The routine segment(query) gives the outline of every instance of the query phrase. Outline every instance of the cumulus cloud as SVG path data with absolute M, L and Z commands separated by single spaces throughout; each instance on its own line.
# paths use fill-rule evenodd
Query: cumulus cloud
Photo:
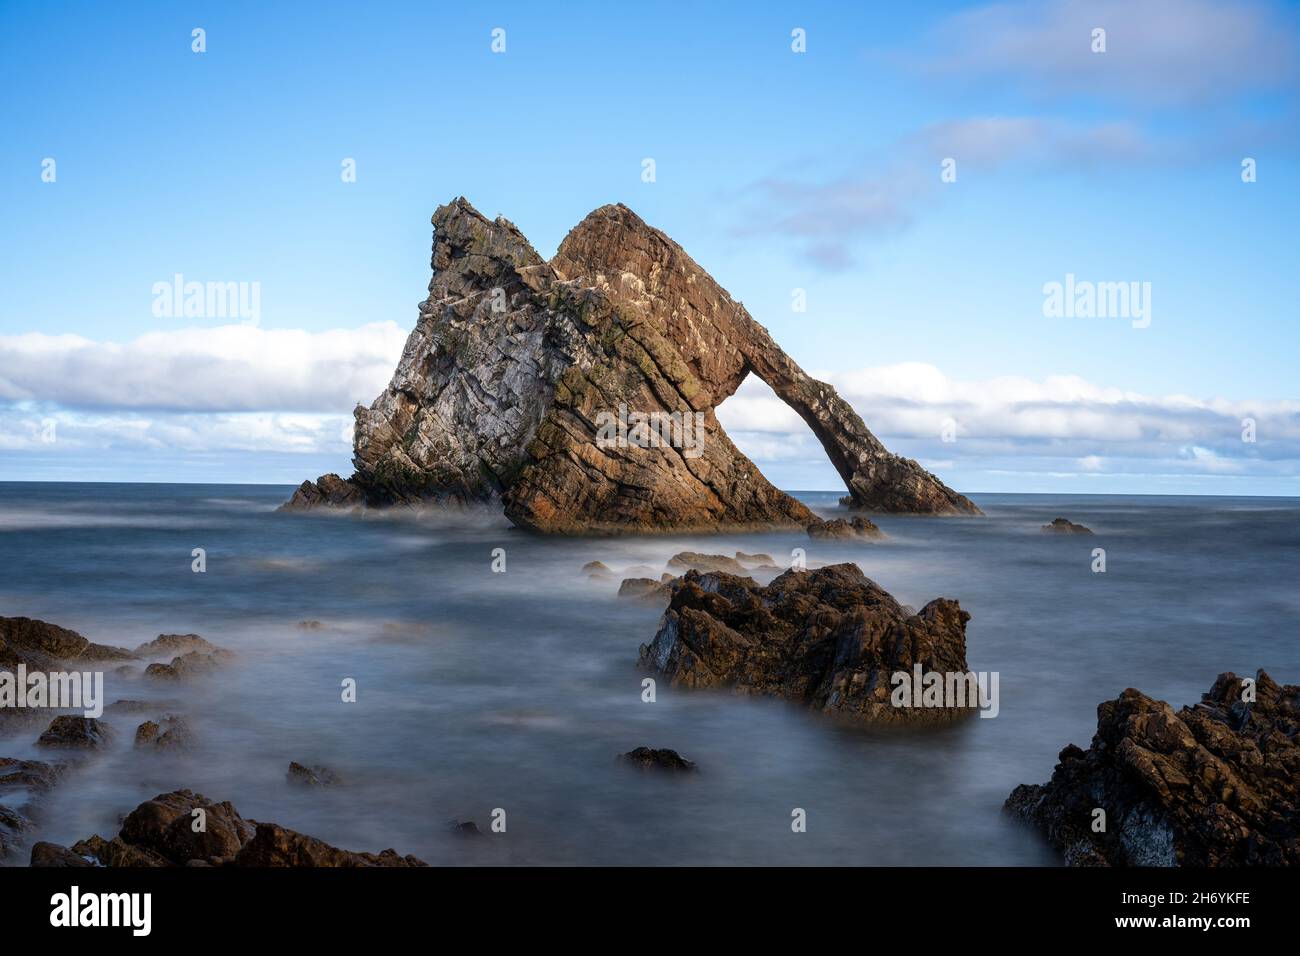
M 368 402 L 384 388 L 400 355 L 407 333 L 392 321 L 319 332 L 267 329 L 244 325 L 169 330 L 149 333 L 124 344 L 93 341 L 80 336 L 33 333 L 0 337 L 0 402 L 50 403 L 75 409 L 134 409 L 173 412 L 306 411 L 349 411 L 357 401 Z

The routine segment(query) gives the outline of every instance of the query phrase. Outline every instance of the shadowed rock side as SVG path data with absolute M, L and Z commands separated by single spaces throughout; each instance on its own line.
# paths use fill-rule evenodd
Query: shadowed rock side
M 1264 671 L 1257 672 L 1254 703 L 1243 701 L 1243 682 L 1233 673 L 1222 673 L 1200 703 L 1175 713 L 1171 706 L 1132 689 L 1098 706 L 1098 729 L 1087 752 L 1070 743 L 1063 751 L 1049 783 L 1018 786 L 1005 803 L 1007 812 L 1041 829 L 1070 865 L 1153 866 L 1300 866 L 1300 686 L 1279 687 Z M 1096 809 L 1106 811 L 1105 832 L 1093 832 Z
M 286 508 L 501 500 L 514 524 L 543 532 L 564 533 L 805 527 L 818 520 L 806 507 L 772 486 L 721 430 L 713 410 L 753 371 L 808 422 L 847 485 L 855 507 L 887 512 L 980 513 L 973 504 L 909 460 L 890 454 L 830 386 L 809 378 L 752 318 L 674 242 L 621 205 L 600 207 L 567 235 L 553 260 L 545 263 L 510 221 L 487 219 L 461 198 L 434 213 L 433 279 L 390 385 L 368 408 L 357 407 L 352 479 L 332 475 L 302 485 Z M 652 434 L 629 432 L 599 431 L 620 414 L 679 416 Z
M 797 701 L 822 711 L 880 723 L 940 723 L 974 713 L 974 707 L 903 707 L 891 703 L 891 675 L 920 665 L 923 673 L 957 674 L 967 672 L 965 626 L 970 617 L 954 600 L 936 599 L 914 614 L 847 562 L 811 571 L 787 571 L 762 588 L 750 578 L 723 573 L 689 571 L 673 585 L 673 596 L 652 643 L 641 647 L 640 664 L 669 676 L 673 685 L 694 688 L 730 687 L 741 693 L 769 694 Z

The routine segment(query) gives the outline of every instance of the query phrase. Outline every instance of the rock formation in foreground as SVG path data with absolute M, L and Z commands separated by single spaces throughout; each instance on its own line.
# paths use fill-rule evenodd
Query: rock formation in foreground
M 217 803 L 189 790 L 178 790 L 142 803 L 123 820 L 120 833 L 110 841 L 95 835 L 68 848 L 45 842 L 33 845 L 32 866 L 166 867 L 171 866 L 308 867 L 406 867 L 426 865 L 414 856 L 401 856 L 390 848 L 377 854 L 342 850 L 318 839 L 274 824 L 245 820 L 229 802 Z M 206 829 L 194 832 L 195 809 L 202 809 Z
M 348 481 L 331 474 L 299 487 L 286 509 L 429 502 L 503 502 L 506 515 L 518 526 L 550 533 L 802 528 L 817 520 L 805 506 L 772 486 L 721 430 L 714 411 L 753 372 L 807 422 L 845 482 L 854 506 L 872 511 L 979 514 L 977 507 L 910 460 L 889 453 L 829 385 L 811 379 L 731 297 L 673 241 L 620 204 L 600 207 L 569 233 L 550 262 L 543 260 L 514 225 L 503 218 L 489 220 L 459 198 L 434 213 L 433 279 L 391 383 L 369 408 L 355 409 L 354 474 Z
M 669 676 L 673 686 L 696 688 L 730 687 L 739 692 L 780 696 L 829 713 L 880 723 L 941 723 L 974 713 L 974 700 L 967 706 L 895 706 L 891 699 L 891 676 L 898 672 L 947 675 L 967 673 L 965 626 L 970 617 L 955 600 L 934 599 L 918 613 L 911 613 L 849 562 L 810 571 L 788 570 L 763 588 L 749 578 L 718 572 L 689 571 L 673 585 L 673 594 L 653 642 L 641 647 L 640 664 Z
M 1132 689 L 1098 706 L 1098 729 L 1087 752 L 1072 744 L 1062 750 L 1051 780 L 1043 785 L 1019 785 L 1006 801 L 1005 810 L 1042 830 L 1070 865 L 1153 866 L 1300 866 L 1300 686 L 1279 686 L 1262 670 L 1255 677 L 1255 701 L 1243 700 L 1245 685 L 1234 673 L 1221 674 L 1200 703 L 1175 712 L 1171 706 Z M 1105 810 L 1105 832 L 1093 832 L 1096 809 Z

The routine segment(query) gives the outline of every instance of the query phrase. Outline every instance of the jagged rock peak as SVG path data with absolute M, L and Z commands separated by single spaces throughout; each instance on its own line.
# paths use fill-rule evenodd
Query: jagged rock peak
M 621 204 L 601 206 L 570 231 L 549 263 L 541 258 L 513 222 L 485 217 L 461 197 L 434 212 L 433 279 L 390 385 L 368 408 L 357 407 L 352 479 L 331 476 L 303 484 L 286 507 L 385 505 L 394 503 L 500 501 L 512 522 L 537 531 L 570 534 L 806 527 L 819 521 L 805 506 L 771 485 L 723 432 L 713 411 L 754 372 L 807 421 L 847 485 L 852 506 L 872 511 L 979 514 L 977 507 L 910 460 L 889 453 L 831 386 L 808 377 L 749 314 L 671 239 Z

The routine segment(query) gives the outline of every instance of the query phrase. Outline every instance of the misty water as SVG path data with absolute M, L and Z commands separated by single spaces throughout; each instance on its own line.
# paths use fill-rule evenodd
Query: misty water
M 1038 836 L 1001 816 L 1000 805 L 1017 783 L 1045 781 L 1065 743 L 1089 744 L 1099 703 L 1132 686 L 1179 706 L 1196 701 L 1220 672 L 1265 669 L 1281 682 L 1300 683 L 1300 499 L 974 495 L 986 518 L 879 517 L 884 542 L 819 542 L 796 533 L 609 539 L 545 539 L 515 530 L 497 513 L 366 516 L 275 514 L 288 486 L 0 484 L 0 615 L 34 617 L 77 630 L 93 641 L 132 648 L 162 633 L 196 632 L 238 654 L 229 667 L 184 684 L 107 673 L 107 699 L 149 699 L 190 717 L 199 742 L 186 754 L 135 751 L 134 728 L 146 715 L 108 714 L 118 736 L 47 797 L 37 838 L 67 844 L 95 833 L 113 836 L 124 814 L 154 794 L 184 787 L 348 849 L 412 853 L 433 864 L 1057 864 Z M 660 567 L 678 550 L 767 552 L 786 565 L 794 548 L 804 548 L 810 564 L 853 561 L 901 601 L 919 607 L 936 595 L 957 598 L 969 613 L 969 667 L 1000 674 L 1000 714 L 937 731 L 876 730 L 840 723 L 785 701 L 659 687 L 655 703 L 643 703 L 637 646 L 653 637 L 661 608 L 616 599 L 617 581 L 589 581 L 579 570 L 587 561 Z M 662 775 L 628 768 L 615 755 L 641 745 L 673 748 L 700 765 L 696 775 Z M 285 783 L 289 761 L 330 766 L 345 779 L 338 788 L 304 790 Z M 448 820 L 473 820 L 486 832 L 494 807 L 506 810 L 507 833 L 471 841 L 448 833 Z M 31 726 L 0 739 L 0 756 L 47 759 Z M 1096 537 L 1042 535 L 1038 527 L 1060 515 L 1090 526 Z M 836 513 L 836 493 L 797 494 L 822 514 Z M 807 833 L 791 832 L 791 810 L 807 811 Z M 342 703 L 341 681 L 357 680 L 357 703 Z M 191 572 L 193 548 L 206 549 L 207 572 Z M 1095 547 L 1106 548 L 1107 573 L 1091 572 Z M 491 572 L 493 548 L 505 548 L 506 573 Z

